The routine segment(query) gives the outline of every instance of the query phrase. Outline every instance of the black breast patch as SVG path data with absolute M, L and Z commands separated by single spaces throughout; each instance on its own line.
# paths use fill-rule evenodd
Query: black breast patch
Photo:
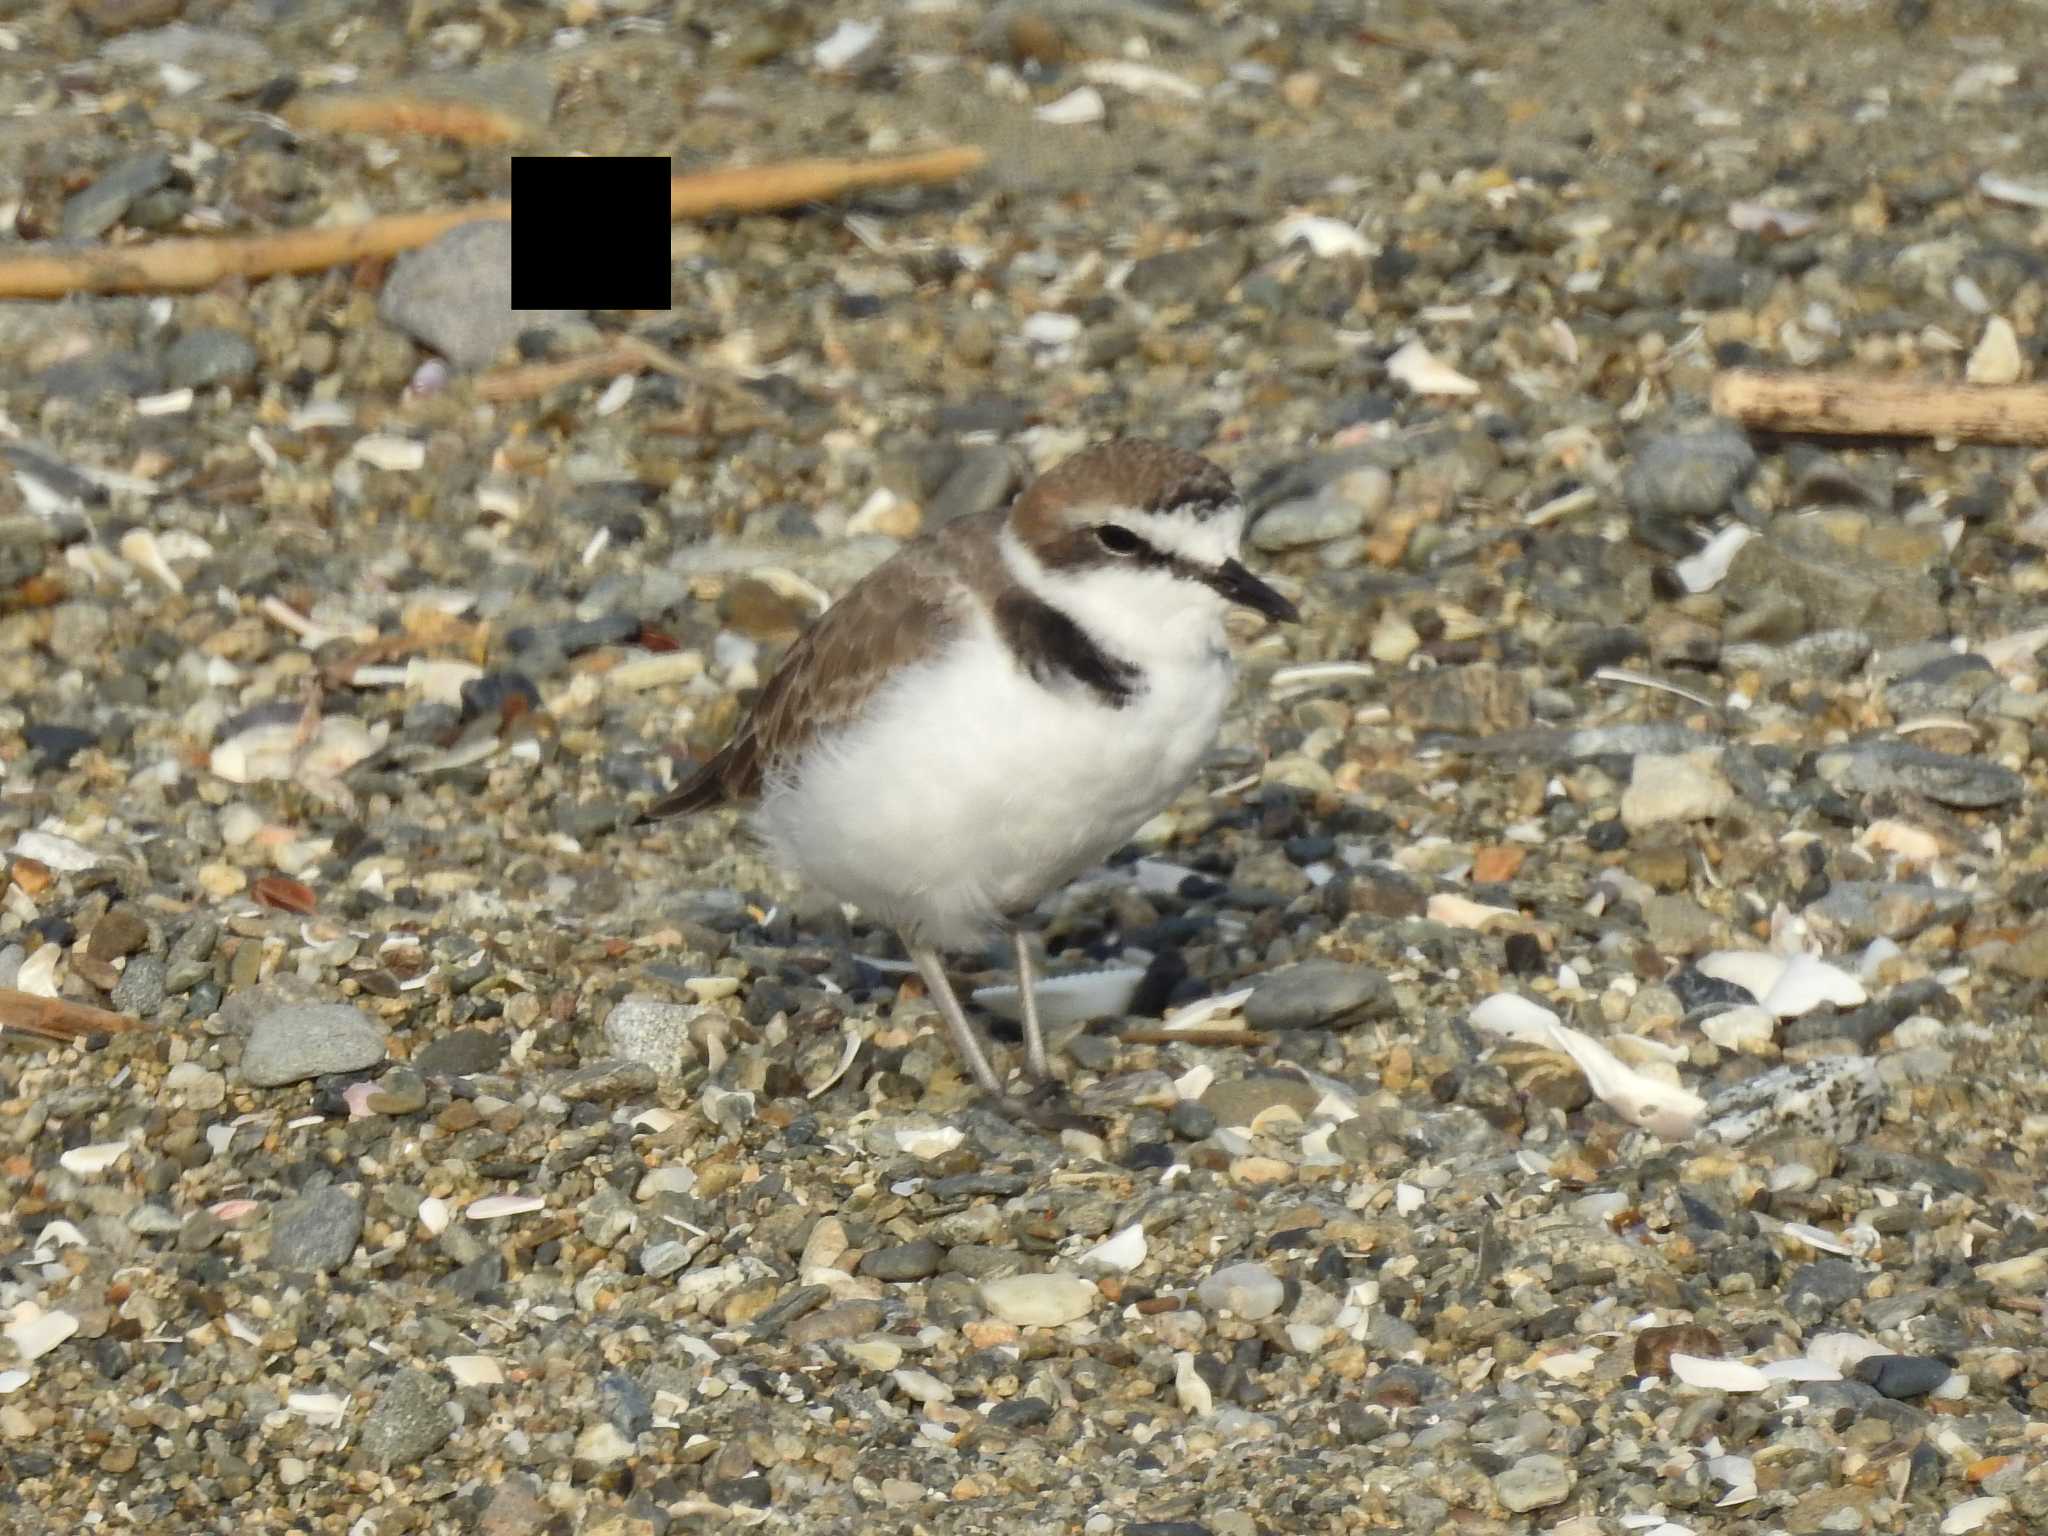
M 1027 591 L 1013 589 L 1003 594 L 993 607 L 997 631 L 1022 666 L 1039 683 L 1050 686 L 1067 679 L 1078 683 L 1111 708 L 1121 708 L 1134 697 L 1141 679 L 1140 668 L 1107 652 L 1068 615 Z

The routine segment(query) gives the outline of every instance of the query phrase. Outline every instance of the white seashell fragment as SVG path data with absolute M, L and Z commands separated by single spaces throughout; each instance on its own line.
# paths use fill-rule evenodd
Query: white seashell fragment
M 1702 1022 L 1700 1026 L 1701 1032 L 1715 1044 L 1727 1050 L 1756 1053 L 1768 1049 L 1775 1038 L 1777 1020 L 1774 1015 L 1760 1005 L 1748 1005 L 1729 1009 Z
M 128 1154 L 129 1147 L 126 1141 L 86 1145 L 67 1150 L 59 1156 L 60 1165 L 67 1171 L 80 1176 L 93 1176 L 107 1171 Z
M 1584 1380 L 1597 1367 L 1602 1353 L 1596 1347 L 1588 1346 L 1577 1350 L 1559 1352 L 1542 1357 L 1535 1365 L 1545 1374 L 1556 1380 L 1571 1381 Z
M 1888 818 L 1875 821 L 1867 825 L 1857 840 L 1860 845 L 1873 852 L 1890 854 L 1912 863 L 1929 863 L 1939 858 L 1943 850 L 1942 842 L 1932 833 L 1903 821 Z
M 34 1361 L 63 1343 L 79 1330 L 80 1322 L 76 1316 L 61 1310 L 46 1311 L 31 1301 L 17 1304 L 9 1322 L 1 1332 L 15 1347 L 24 1363 Z
M 1756 534 L 1744 524 L 1734 524 L 1715 533 L 1700 550 L 1675 562 L 1672 569 L 1687 592 L 1696 595 L 1710 592 L 1725 579 L 1737 554 Z
M 1178 1351 L 1175 1357 L 1175 1386 L 1176 1400 L 1184 1412 L 1197 1416 L 1207 1415 L 1213 1408 L 1213 1394 L 1205 1379 L 1197 1372 L 1193 1354 L 1189 1351 Z
M 449 1202 L 440 1197 L 427 1197 L 421 1201 L 418 1213 L 420 1225 L 432 1236 L 439 1236 L 451 1224 L 452 1212 Z
M 223 1315 L 222 1323 L 229 1335 L 238 1341 L 252 1346 L 262 1343 L 263 1334 L 244 1321 L 234 1313 L 230 1312 Z
M 182 414 L 191 410 L 196 398 L 195 391 L 188 386 L 154 395 L 139 397 L 133 401 L 133 408 L 138 416 L 155 417 Z
M 46 1223 L 39 1235 L 39 1245 L 48 1244 L 60 1249 L 70 1247 L 84 1247 L 89 1246 L 83 1232 L 72 1222 L 62 1219 Z
M 309 1422 L 326 1427 L 339 1425 L 346 1413 L 347 1399 L 333 1393 L 300 1392 L 287 1395 L 287 1410 L 305 1417 Z
M 1811 232 L 1820 222 L 1818 216 L 1805 210 L 1783 208 L 1755 200 L 1737 200 L 1728 207 L 1728 219 L 1731 226 L 1739 231 L 1754 233 L 1771 233 L 1784 238 L 1795 238 Z
M 2004 1496 L 1986 1495 L 1965 1500 L 1952 1507 L 1944 1517 L 1938 1529 L 1941 1536 L 1963 1536 L 1984 1526 L 2010 1509 L 2010 1500 Z
M 1774 1382 L 1782 1381 L 1801 1382 L 1815 1381 L 1820 1382 L 1843 1380 L 1842 1372 L 1837 1368 L 1810 1356 L 1796 1356 L 1764 1363 L 1760 1368 L 1767 1378 Z
M 245 784 L 287 779 L 334 780 L 381 748 L 390 731 L 389 722 L 379 721 L 368 727 L 350 716 L 326 716 L 307 738 L 298 725 L 284 722 L 266 722 L 251 726 L 213 747 L 208 766 L 215 775 L 232 783 Z
M 93 869 L 104 861 L 102 857 L 73 839 L 44 831 L 30 830 L 19 834 L 13 846 L 14 855 L 35 860 L 60 873 L 73 873 Z
M 1422 1208 L 1427 1199 L 1426 1192 L 1419 1186 L 1403 1181 L 1397 1183 L 1395 1189 L 1395 1209 L 1400 1216 L 1411 1216 Z
M 897 1130 L 894 1140 L 900 1150 L 918 1158 L 927 1160 L 946 1155 L 965 1141 L 965 1134 L 956 1127 L 922 1127 Z
M 1966 364 L 1965 377 L 1969 383 L 1991 385 L 2008 385 L 2018 382 L 2024 373 L 2024 361 L 2015 329 L 2006 317 L 1993 315 L 1987 322 L 1982 335 Z
M 845 69 L 873 47 L 881 38 L 881 29 L 877 24 L 850 20 L 841 20 L 836 29 L 813 47 L 812 58 L 818 69 L 829 73 L 838 72 Z
M 1080 67 L 1079 74 L 1092 83 L 1114 87 L 1136 95 L 1199 102 L 1204 94 L 1200 87 L 1178 75 L 1160 67 L 1130 60 L 1089 60 Z
M 1825 1004 L 1841 1007 L 1856 1007 L 1867 1001 L 1868 994 L 1860 981 L 1851 973 L 1815 957 L 1801 954 L 1793 956 L 1778 979 L 1761 999 L 1762 1006 L 1781 1019 L 1800 1018 Z
M 1859 1249 L 1821 1228 L 1804 1222 L 1786 1222 L 1778 1229 L 1786 1236 L 1808 1247 L 1821 1252 L 1844 1256 L 1854 1256 Z
M 419 441 L 388 434 L 370 434 L 359 439 L 351 446 L 350 456 L 381 470 L 411 472 L 422 469 L 425 459 L 425 445 Z
M 404 670 L 404 683 L 409 691 L 417 691 L 431 702 L 457 708 L 462 706 L 461 690 L 464 684 L 483 676 L 483 669 L 475 664 L 447 659 L 415 658 L 408 660 Z
M 61 945 L 45 943 L 18 966 L 13 983 L 15 990 L 35 996 L 54 999 L 60 995 L 61 986 L 60 971 L 65 953 Z
M 1313 256 L 1326 259 L 1346 256 L 1367 257 L 1375 253 L 1376 247 L 1353 226 L 1339 219 L 1309 214 L 1294 214 L 1280 220 L 1273 228 L 1274 237 L 1282 246 L 1305 245 Z
M 1719 951 L 1702 956 L 1695 965 L 1702 975 L 1741 987 L 1761 1003 L 1788 968 L 1786 956 L 1762 951 Z
M 1041 1022 L 1046 1028 L 1120 1016 L 1127 1010 L 1145 973 L 1137 967 L 1111 967 L 1097 970 L 1039 979 L 1035 991 Z M 1015 984 L 1001 984 L 975 989 L 972 1000 L 990 1012 L 1011 1020 L 1021 1019 L 1021 999 Z
M 1755 1392 L 1767 1389 L 1771 1379 L 1757 1366 L 1737 1361 L 1675 1353 L 1670 1356 L 1671 1375 L 1684 1384 L 1710 1390 L 1733 1392 Z
M 1446 892 L 1433 895 L 1427 900 L 1426 915 L 1428 920 L 1463 929 L 1478 931 L 1522 923 L 1523 916 L 1518 910 L 1487 905 L 1454 893 Z
M 180 594 L 185 590 L 182 580 L 170 566 L 160 542 L 150 530 L 137 528 L 123 535 L 118 546 L 121 556 L 150 576 L 171 593 Z
M 1205 1026 L 1209 1020 L 1223 1015 L 1235 1013 L 1253 996 L 1254 988 L 1244 988 L 1239 990 L 1195 1001 L 1176 1010 L 1163 1020 L 1160 1027 L 1164 1030 L 1191 1030 Z
M 467 1387 L 501 1385 L 505 1380 L 503 1368 L 493 1357 L 478 1354 L 452 1356 L 443 1361 L 450 1374 L 459 1385 Z
M 1057 126 L 1079 126 L 1102 121 L 1106 114 L 1106 103 L 1100 92 L 1092 86 L 1084 85 L 1062 97 L 1035 110 L 1034 117 L 1041 122 Z
M 1892 1350 L 1875 1341 L 1853 1333 L 1835 1332 L 1819 1335 L 1807 1341 L 1806 1358 L 1818 1364 L 1831 1367 L 1846 1377 L 1861 1360 L 1891 1354 Z
M 33 1379 L 33 1373 L 19 1369 L 0 1370 L 0 1396 L 10 1395 Z
M 1584 1074 L 1593 1093 L 1629 1121 L 1668 1140 L 1686 1137 L 1696 1126 L 1706 1104 L 1696 1093 L 1628 1066 L 1594 1038 L 1558 1022 L 1555 1014 L 1513 994 L 1496 994 L 1475 1007 L 1470 1017 L 1475 1026 L 1522 1042 L 1546 1045 L 1570 1056 Z
M 1518 994 L 1502 992 L 1491 995 L 1473 1008 L 1470 1014 L 1470 1022 L 1479 1029 L 1525 1043 L 1549 1044 L 1549 1031 L 1561 1023 L 1556 1013 Z
M 544 1197 L 506 1194 L 482 1197 L 470 1203 L 464 1210 L 465 1219 L 473 1221 L 489 1220 L 532 1213 L 545 1209 L 546 1203 Z
M 1026 340 L 1036 345 L 1052 347 L 1064 345 L 1074 341 L 1082 332 L 1082 323 L 1078 316 L 1058 311 L 1044 310 L 1035 312 L 1026 318 L 1019 329 Z
M 1128 1273 L 1139 1267 L 1148 1256 L 1148 1245 L 1142 1224 L 1134 1223 L 1084 1252 L 1079 1261 L 1082 1266 L 1108 1272 Z
M 1385 366 L 1389 377 L 1419 395 L 1470 396 L 1480 393 L 1481 386 L 1439 359 L 1417 339 L 1404 345 L 1388 358 Z
M 1978 177 L 1977 187 L 1984 195 L 1997 201 L 2039 209 L 2048 209 L 2048 178 L 2019 178 L 1988 171 Z

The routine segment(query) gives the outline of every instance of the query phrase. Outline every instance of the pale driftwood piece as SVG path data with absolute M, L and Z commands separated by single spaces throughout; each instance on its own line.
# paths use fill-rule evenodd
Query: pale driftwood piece
M 132 1016 L 7 988 L 0 988 L 0 1033 L 17 1032 L 56 1042 L 72 1042 L 94 1035 L 134 1031 L 144 1026 Z
M 1246 1029 L 1196 1027 L 1187 1029 L 1139 1028 L 1124 1031 L 1116 1037 L 1124 1043 L 1136 1044 L 1257 1047 L 1269 1043 L 1273 1038 L 1270 1034 Z
M 509 201 L 492 200 L 465 207 L 379 217 L 356 224 L 244 237 L 198 237 L 0 258 L 0 298 L 61 298 L 74 293 L 140 293 L 202 290 L 230 277 L 257 278 L 276 274 L 322 270 L 366 259 L 386 258 L 425 244 L 457 225 L 480 220 L 504 220 L 513 216 Z M 963 147 L 875 160 L 811 160 L 716 170 L 670 178 L 671 220 L 725 213 L 757 212 L 792 207 L 870 187 L 947 181 L 975 169 L 987 158 L 979 148 Z
M 2048 444 L 2048 384 L 1982 385 L 1833 373 L 1808 374 L 1741 369 L 1719 373 L 1712 384 L 1711 401 L 1714 412 L 1751 428 L 1790 434 L 1932 438 L 2003 444 Z

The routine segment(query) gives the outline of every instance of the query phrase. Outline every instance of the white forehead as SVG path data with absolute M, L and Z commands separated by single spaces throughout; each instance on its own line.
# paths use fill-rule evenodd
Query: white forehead
M 1127 507 L 1109 508 L 1100 520 L 1119 524 L 1142 536 L 1158 551 L 1209 569 L 1239 557 L 1247 512 L 1236 498 L 1199 514 L 1191 510 L 1153 512 Z

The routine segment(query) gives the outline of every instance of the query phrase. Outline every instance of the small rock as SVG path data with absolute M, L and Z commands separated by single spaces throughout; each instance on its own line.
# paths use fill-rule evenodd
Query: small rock
M 331 1186 L 283 1201 L 276 1208 L 272 1216 L 267 1266 L 275 1270 L 333 1273 L 348 1263 L 360 1238 L 364 1220 L 363 1205 L 359 1198 L 341 1187 Z
M 483 220 L 460 225 L 423 247 L 400 256 L 393 265 L 379 301 L 379 317 L 464 369 L 486 366 L 523 331 L 548 328 L 582 316 L 580 310 L 514 310 L 511 306 L 511 227 L 508 220 Z
M 1944 805 L 1966 809 L 1983 809 L 2013 803 L 2024 793 L 2024 782 L 2015 771 L 1980 759 L 1942 753 L 1891 738 L 1875 738 L 1854 742 L 1820 753 L 1815 766 L 1820 779 L 1839 792 L 1865 794 L 1902 791 L 1923 796 Z
M 1197 1298 L 1210 1311 L 1226 1311 L 1243 1320 L 1255 1322 L 1277 1313 L 1285 1298 L 1285 1288 L 1279 1277 L 1263 1264 L 1248 1262 L 1225 1266 L 1211 1273 L 1197 1287 Z
M 1941 1386 L 1953 1373 L 1953 1367 L 1939 1358 L 1904 1355 L 1876 1355 L 1859 1360 L 1852 1369 L 1853 1378 L 1870 1386 L 1887 1398 L 1901 1400 L 1924 1396 Z
M 961 450 L 959 459 L 932 496 L 928 510 L 928 525 L 937 526 L 1006 505 L 1017 487 L 1018 475 L 1016 462 L 1007 448 L 994 444 L 969 444 Z
M 1327 542 L 1359 531 L 1366 522 L 1366 510 L 1357 504 L 1323 496 L 1281 502 L 1267 510 L 1251 527 L 1249 538 L 1254 547 L 1265 552 L 1281 552 Z
M 421 1369 L 404 1369 L 383 1388 L 363 1424 L 359 1447 L 375 1466 L 385 1470 L 416 1464 L 437 1451 L 451 1437 L 455 1426 L 449 1407 L 453 1389 L 438 1376 Z
M 858 1267 L 858 1273 L 879 1280 L 898 1283 L 925 1279 L 938 1272 L 946 1257 L 945 1249 L 928 1237 L 919 1237 L 909 1242 L 876 1249 L 863 1256 Z
M 277 1087 L 323 1075 L 362 1071 L 377 1064 L 385 1056 L 385 1035 L 381 1026 L 353 1006 L 339 1003 L 298 1003 L 276 1008 L 257 1017 L 251 1027 L 239 1068 L 243 1081 L 254 1087 Z
M 465 1028 L 431 1039 L 413 1058 L 414 1068 L 425 1077 L 462 1077 L 495 1070 L 506 1054 L 509 1043 L 501 1036 L 482 1029 Z
M 147 923 L 131 909 L 125 906 L 117 906 L 109 911 L 95 923 L 87 943 L 87 952 L 98 960 L 111 961 L 135 954 L 149 942 L 149 929 Z
M 1758 458 L 1743 433 L 1718 427 L 1707 431 L 1672 434 L 1652 439 L 1637 451 L 1624 474 L 1622 490 L 1638 537 L 1652 547 L 1674 555 L 1690 555 L 1696 542 L 1690 525 L 1714 518 L 1728 510 L 1733 497 L 1755 472 Z
M 1646 1326 L 1636 1336 L 1633 1351 L 1634 1369 L 1638 1375 L 1670 1376 L 1670 1357 L 1676 1353 L 1717 1359 L 1722 1353 L 1721 1341 L 1709 1328 L 1696 1324 Z
M 1837 929 L 1845 941 L 1861 944 L 1881 936 L 1902 942 L 1935 925 L 1959 919 L 1969 911 L 1973 902 L 1968 891 L 1904 882 L 1868 881 L 1835 881 L 1821 899 L 1805 908 L 1807 916 L 1819 918 Z
M 658 1076 L 653 1068 L 641 1062 L 612 1058 L 593 1062 L 569 1074 L 556 1085 L 556 1093 L 566 1102 L 612 1103 L 652 1096 L 658 1088 Z
M 168 349 L 165 358 L 166 379 L 172 387 L 203 388 L 223 384 L 239 387 L 252 381 L 260 359 L 255 346 L 240 333 L 223 327 L 205 327 L 186 332 Z
M 1259 982 L 1245 1006 L 1246 1025 L 1255 1030 L 1282 1030 L 1349 1026 L 1389 1010 L 1393 999 L 1385 976 L 1374 968 L 1335 961 L 1313 960 L 1282 968 Z
M 1213 1124 L 1227 1127 L 1251 1125 L 1261 1114 L 1279 1105 L 1291 1108 L 1305 1121 L 1322 1098 L 1322 1091 L 1297 1076 L 1276 1074 L 1220 1079 L 1210 1084 L 1200 1099 L 1200 1107 L 1207 1112 Z
M 115 226 L 138 199 L 170 183 L 174 172 L 169 151 L 153 148 L 124 158 L 100 174 L 92 183 L 66 200 L 61 215 L 62 235 L 69 240 L 94 240 Z
M 1253 256 L 1247 245 L 1232 239 L 1218 239 L 1138 259 L 1125 277 L 1122 291 L 1131 298 L 1150 303 L 1178 304 L 1221 298 L 1247 269 Z
M 978 1289 L 981 1302 L 991 1315 L 1016 1326 L 1060 1326 L 1088 1315 L 1102 1298 L 1095 1284 L 1076 1276 L 1049 1272 L 1010 1276 L 982 1281 Z
M 630 995 L 613 1006 L 604 1019 L 603 1031 L 606 1044 L 622 1058 L 647 1066 L 662 1075 L 675 1074 L 696 1057 L 689 1035 L 690 1026 L 705 1011 L 702 1005 L 677 1003 L 642 995 Z
M 1858 1056 L 1834 1056 L 1770 1069 L 1711 1096 L 1706 1109 L 1706 1132 L 1732 1145 L 1744 1142 L 1767 1130 L 1786 1129 L 1817 1136 L 1841 1146 L 1856 1142 L 1875 1127 L 1885 1099 L 1885 1087 L 1871 1059 Z
M 1574 1473 L 1564 1459 L 1554 1454 L 1542 1453 L 1523 1457 L 1495 1477 L 1495 1492 L 1503 1506 L 1512 1512 L 1522 1513 L 1560 1503 L 1569 1496 L 1575 1481 Z
M 140 954 L 131 957 L 110 995 L 110 1002 L 116 1011 L 148 1019 L 162 1007 L 167 994 L 167 974 L 164 960 L 156 955 Z
M 1634 759 L 1631 781 L 1621 798 L 1621 820 L 1631 832 L 1663 823 L 1704 821 L 1726 814 L 1736 803 L 1735 791 L 1721 771 L 1719 751 L 1709 749 L 1678 754 L 1641 754 Z

